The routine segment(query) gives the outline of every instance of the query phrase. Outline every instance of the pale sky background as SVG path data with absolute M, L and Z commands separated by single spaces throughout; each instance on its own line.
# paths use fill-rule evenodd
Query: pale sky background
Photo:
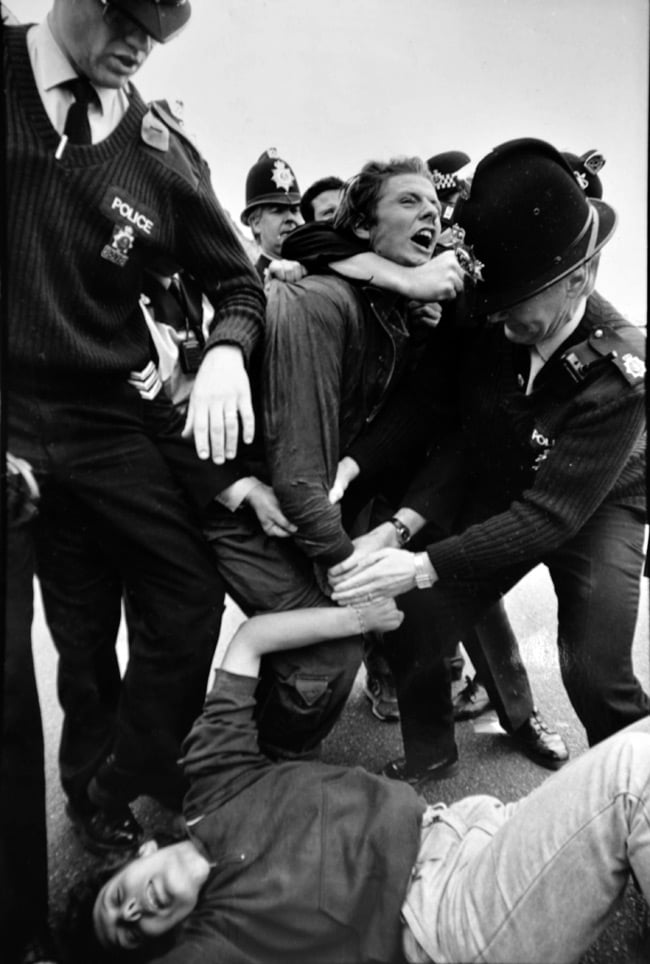
M 648 49 L 650 4 L 645 0 L 193 0 L 193 17 L 181 37 L 154 51 L 135 81 L 144 97 L 184 101 L 186 124 L 210 164 L 216 193 L 237 221 L 243 207 L 246 172 L 265 148 L 272 146 L 293 166 L 303 191 L 314 179 L 330 174 L 352 176 L 366 160 L 405 153 L 426 156 L 448 149 L 463 149 L 476 162 L 496 144 L 514 137 L 537 136 L 578 154 L 595 147 L 608 159 L 601 175 L 606 198 L 620 217 L 617 233 L 602 257 L 598 288 L 635 322 L 646 323 Z M 10 0 L 5 4 L 22 21 L 40 20 L 51 6 L 49 0 Z

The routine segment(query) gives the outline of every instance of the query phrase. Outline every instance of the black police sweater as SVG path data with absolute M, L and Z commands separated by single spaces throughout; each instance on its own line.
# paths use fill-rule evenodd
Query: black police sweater
M 61 137 L 51 125 L 34 81 L 23 27 L 5 28 L 6 140 L 8 226 L 6 259 L 9 372 L 20 377 L 28 371 L 55 381 L 82 374 L 121 377 L 150 359 L 147 330 L 137 305 L 145 266 L 171 271 L 180 265 L 195 276 L 216 308 L 211 343 L 237 343 L 248 356 L 260 336 L 265 302 L 261 285 L 211 187 L 207 165 L 181 133 L 156 124 L 163 132 L 156 146 L 142 136 L 148 109 L 133 86 L 129 91 L 129 109 L 116 129 L 104 141 L 86 146 L 68 144 L 57 158 Z

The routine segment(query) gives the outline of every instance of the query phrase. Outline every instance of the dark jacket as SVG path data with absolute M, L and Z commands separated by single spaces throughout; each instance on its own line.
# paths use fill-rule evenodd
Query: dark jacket
M 407 785 L 375 776 L 364 770 L 303 761 L 274 764 L 259 752 L 254 718 L 256 680 L 217 669 L 214 688 L 207 698 L 203 713 L 184 744 L 184 766 L 191 785 L 183 806 L 191 838 L 213 866 L 196 909 L 182 927 L 177 946 L 163 958 L 166 964 L 362 964 L 402 961 L 400 911 L 418 850 L 424 801 Z
M 353 547 L 342 526 L 339 506 L 330 505 L 327 494 L 334 480 L 338 461 L 352 441 L 374 420 L 412 363 L 412 339 L 405 321 L 405 302 L 399 296 L 368 286 L 358 286 L 337 277 L 313 275 L 296 284 L 273 283 L 267 292 L 267 325 L 265 345 L 263 403 L 266 450 L 274 489 L 285 513 L 300 529 L 295 539 L 306 554 L 330 566 L 349 556 Z
M 459 334 L 455 364 L 458 375 L 458 405 L 460 414 L 462 459 L 458 461 L 458 485 L 453 498 L 463 493 L 460 533 L 427 548 L 432 562 L 440 578 L 473 578 L 512 566 L 532 566 L 577 533 L 603 502 L 622 505 L 645 515 L 645 424 L 644 379 L 645 336 L 641 330 L 627 322 L 598 294 L 588 299 L 585 315 L 577 329 L 559 348 L 537 376 L 532 394 L 525 396 L 516 376 L 517 347 L 507 341 L 500 326 Z M 415 483 L 404 502 L 427 517 L 441 464 L 448 464 L 447 453 L 442 450 Z

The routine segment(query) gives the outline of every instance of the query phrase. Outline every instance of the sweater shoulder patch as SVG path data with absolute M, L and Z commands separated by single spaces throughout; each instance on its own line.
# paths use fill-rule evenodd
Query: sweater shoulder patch
M 620 373 L 628 384 L 635 386 L 643 383 L 646 371 L 645 358 L 645 336 L 641 330 L 631 325 L 616 327 L 604 325 L 595 328 L 584 342 L 573 346 L 562 357 L 564 367 L 578 385 L 596 371 L 613 367 Z
M 172 169 L 196 188 L 200 181 L 205 163 L 196 147 L 186 132 L 181 122 L 172 113 L 166 101 L 152 101 L 148 106 L 148 110 L 143 117 L 140 132 L 142 142 L 155 153 L 159 160 Z
M 623 327 L 615 327 L 605 326 L 597 328 L 590 334 L 589 343 L 593 350 L 602 358 L 608 359 L 619 371 L 630 385 L 635 385 L 644 380 L 646 369 L 645 361 L 646 347 L 646 341 L 644 333 L 638 328 L 632 325 L 627 325 Z

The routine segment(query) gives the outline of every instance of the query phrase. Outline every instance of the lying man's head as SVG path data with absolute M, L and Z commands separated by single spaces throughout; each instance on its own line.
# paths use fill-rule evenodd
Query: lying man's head
M 399 264 L 413 266 L 424 264 L 432 257 L 440 232 L 440 206 L 431 175 L 420 158 L 396 158 L 386 163 L 370 162 L 347 185 L 334 222 L 336 228 L 346 230 L 367 241 L 371 250 Z
M 99 875 L 93 882 L 78 889 L 72 900 L 68 915 L 68 930 L 73 931 L 73 940 L 77 946 L 72 955 L 74 961 L 87 959 L 94 942 L 96 952 L 92 958 L 93 962 L 114 959 L 116 951 L 134 951 L 171 936 L 171 932 L 191 913 L 197 903 L 201 889 L 208 877 L 210 865 L 190 840 L 186 840 L 161 847 L 151 839 L 141 846 L 137 856 L 115 872 Z

